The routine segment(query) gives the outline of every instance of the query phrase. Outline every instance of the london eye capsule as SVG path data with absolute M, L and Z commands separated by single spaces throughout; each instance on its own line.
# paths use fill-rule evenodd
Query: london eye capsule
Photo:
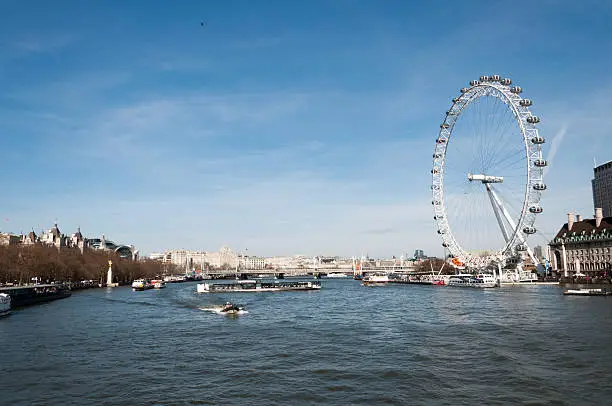
M 438 234 L 445 234 L 446 232 L 446 231 L 442 229 L 438 229 Z
M 437 185 L 432 185 L 431 188 L 433 190 L 438 190 L 439 188 L 439 186 Z
M 547 186 L 543 183 L 537 183 L 533 185 L 533 189 L 537 191 L 542 191 L 546 190 Z
M 543 208 L 539 206 L 533 206 L 529 207 L 529 212 L 531 213 L 538 214 L 543 212 Z
M 522 88 L 519 86 L 515 86 L 510 89 L 510 91 L 513 93 L 518 94 L 522 92 Z
M 528 99 L 522 99 L 519 103 L 521 106 L 526 107 L 532 106 L 533 103 L 532 100 Z
M 534 144 L 541 144 L 545 143 L 545 139 L 543 137 L 539 136 L 534 136 L 536 137 L 531 138 L 531 142 Z
M 499 82 L 500 80 L 500 76 L 498 75 L 493 75 L 489 77 L 491 81 Z
M 449 246 L 448 243 L 444 242 L 442 244 L 443 247 L 447 248 Z
M 447 123 L 444 123 L 440 125 L 440 128 L 443 129 L 447 129 L 451 126 Z
M 501 84 L 504 85 L 508 86 L 512 84 L 512 80 L 509 78 L 502 78 L 500 81 Z
M 439 172 L 440 171 L 436 168 L 433 168 L 431 171 L 432 174 L 438 174 Z
M 434 219 L 435 220 L 443 219 L 445 217 L 442 215 L 436 215 L 433 217 Z
M 519 251 L 527 251 L 527 246 L 523 244 L 520 244 L 516 246 L 516 250 Z
M 537 159 L 534 161 L 534 165 L 538 167 L 543 167 L 547 166 L 547 161 L 543 159 Z
M 489 79 L 489 77 L 485 75 L 484 75 L 480 77 L 480 81 L 483 82 L 487 82 Z
M 469 89 L 464 87 L 465 88 L 461 88 L 460 91 L 461 93 L 465 93 L 469 91 Z
M 536 229 L 535 228 L 531 226 L 528 226 L 523 228 L 523 232 L 526 234 L 534 234 L 536 233 Z
M 432 200 L 432 205 L 440 205 L 440 201 L 434 200 L 433 202 Z
M 446 143 L 446 139 L 442 138 L 439 138 L 435 141 L 439 144 L 443 144 Z
M 434 153 L 433 156 L 434 159 L 440 158 L 441 156 L 442 155 L 438 153 Z
M 528 123 L 535 124 L 540 122 L 540 118 L 537 116 L 528 116 L 526 120 Z
M 473 80 L 469 82 L 470 86 L 475 86 L 480 84 L 480 81 L 476 80 Z

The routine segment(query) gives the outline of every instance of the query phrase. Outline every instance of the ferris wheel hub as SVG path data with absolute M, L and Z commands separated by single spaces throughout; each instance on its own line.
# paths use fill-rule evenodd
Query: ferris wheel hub
M 503 177 L 492 176 L 481 174 L 476 174 L 468 173 L 467 177 L 470 182 L 473 181 L 479 181 L 483 183 L 483 184 L 492 183 L 503 183 Z

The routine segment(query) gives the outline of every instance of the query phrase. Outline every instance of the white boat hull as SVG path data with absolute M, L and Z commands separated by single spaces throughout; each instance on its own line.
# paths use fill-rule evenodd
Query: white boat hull
M 7 316 L 11 313 L 11 297 L 7 294 L 2 293 L 1 295 L 0 293 L 0 317 Z

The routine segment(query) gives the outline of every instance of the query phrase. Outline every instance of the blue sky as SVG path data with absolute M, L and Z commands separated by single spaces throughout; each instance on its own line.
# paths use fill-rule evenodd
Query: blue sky
M 459 88 L 481 75 L 496 73 L 513 78 L 535 102 L 533 109 L 542 119 L 541 134 L 547 138 L 545 152 L 551 163 L 545 178 L 549 188 L 542 202 L 546 210 L 536 225 L 547 235 L 553 235 L 571 210 L 589 216 L 593 213 L 590 183 L 594 156 L 601 162 L 612 159 L 610 125 L 612 79 L 609 75 L 612 7 L 603 1 L 476 2 L 330 1 L 180 1 L 30 1 L 0 0 L 0 146 L 1 230 L 17 232 L 50 227 L 56 218 L 64 232 L 73 232 L 78 225 L 89 236 L 104 234 L 115 241 L 135 244 L 144 252 L 175 248 L 215 250 L 224 245 L 262 255 L 399 255 L 420 248 L 438 256 L 443 253 L 432 219 L 430 188 L 431 155 L 440 122 Z

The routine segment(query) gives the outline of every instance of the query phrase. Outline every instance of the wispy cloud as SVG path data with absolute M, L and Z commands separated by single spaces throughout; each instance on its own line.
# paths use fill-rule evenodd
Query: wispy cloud
M 15 57 L 21 57 L 33 54 L 40 54 L 51 53 L 62 49 L 74 43 L 76 39 L 74 35 L 68 34 L 51 34 L 47 36 L 28 36 L 15 40 L 9 44 Z
M 554 165 L 555 157 L 560 146 L 566 134 L 567 130 L 567 125 L 563 123 L 560 129 L 552 140 L 550 149 L 547 156 L 548 166 L 544 170 L 544 177 L 547 174 L 551 166 Z

